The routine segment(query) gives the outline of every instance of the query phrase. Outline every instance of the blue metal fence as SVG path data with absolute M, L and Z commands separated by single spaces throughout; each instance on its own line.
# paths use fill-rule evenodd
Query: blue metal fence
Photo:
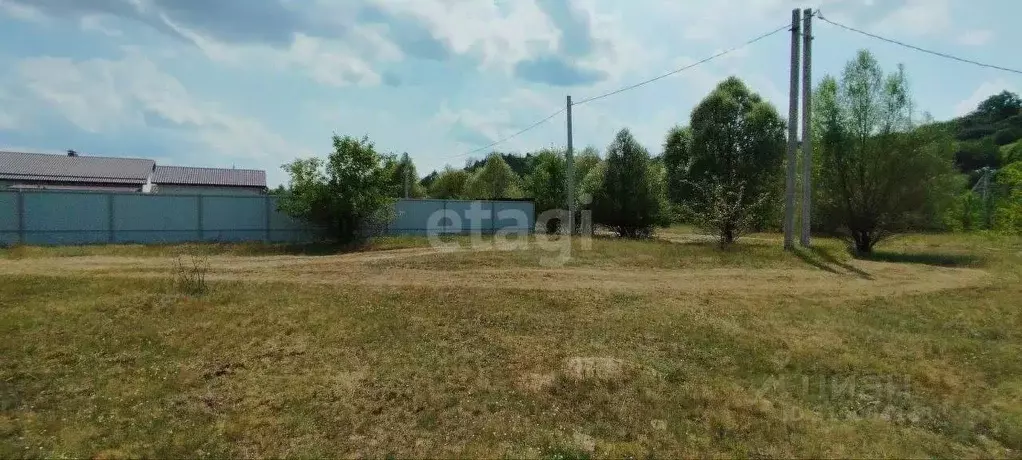
M 60 245 L 114 243 L 168 243 L 202 241 L 233 241 L 306 242 L 316 238 L 314 228 L 277 210 L 275 196 L 160 195 L 66 191 L 18 191 L 0 190 L 0 244 Z M 395 202 L 395 217 L 385 228 L 385 233 L 423 235 L 431 230 L 438 233 L 499 232 L 532 232 L 535 215 L 533 202 L 519 201 L 403 200 Z

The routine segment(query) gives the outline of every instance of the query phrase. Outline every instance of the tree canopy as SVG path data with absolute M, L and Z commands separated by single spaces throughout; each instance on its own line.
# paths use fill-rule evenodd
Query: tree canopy
M 691 119 L 690 142 L 684 129 L 669 134 L 667 145 L 671 150 L 668 171 L 674 181 L 671 187 L 683 202 L 692 218 L 717 233 L 723 245 L 731 244 L 743 231 L 776 221 L 778 200 L 781 190 L 781 169 L 785 148 L 784 123 L 774 108 L 737 78 L 732 77 L 725 80 L 694 109 Z M 665 164 L 669 153 L 665 151 Z M 692 193 L 685 192 L 691 186 Z
M 854 250 L 860 253 L 870 253 L 877 242 L 926 220 L 934 204 L 951 191 L 951 145 L 949 139 L 942 139 L 938 129 L 918 129 L 913 120 L 913 105 L 904 68 L 900 66 L 893 73 L 885 74 L 872 54 L 864 50 L 846 65 L 840 81 L 830 76 L 824 78 L 816 91 L 813 117 L 817 139 L 815 152 L 818 164 L 815 201 L 821 218 L 829 220 L 850 239 Z
M 366 137 L 358 139 L 349 136 L 341 137 L 335 135 L 332 139 L 334 150 L 325 161 L 319 158 L 298 159 L 282 166 L 289 176 L 288 186 L 278 200 L 278 208 L 296 218 L 303 219 L 324 228 L 329 237 L 345 243 L 359 241 L 373 232 L 373 226 L 389 219 L 387 214 L 390 209 L 390 186 L 383 158 L 375 150 L 373 143 Z
M 472 199 L 507 199 L 523 197 L 521 178 L 513 171 L 500 154 L 491 154 L 487 159 L 484 165 L 476 171 L 468 181 L 466 187 L 466 195 Z
M 649 153 L 638 142 L 627 129 L 622 129 L 608 147 L 601 185 L 597 192 L 592 205 L 594 223 L 610 227 L 620 236 L 633 238 L 651 236 L 655 226 L 666 224 L 665 201 L 663 182 L 657 175 L 658 170 L 651 168 Z

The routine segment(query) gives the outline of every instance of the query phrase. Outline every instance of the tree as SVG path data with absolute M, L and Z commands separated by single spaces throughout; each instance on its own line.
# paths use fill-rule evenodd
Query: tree
M 991 96 L 979 104 L 976 111 L 969 115 L 992 122 L 1007 118 L 1022 113 L 1022 99 L 1015 93 L 1008 91 L 1002 91 L 1001 93 Z
M 999 200 L 994 212 L 994 228 L 1000 232 L 1010 234 L 1022 234 L 1022 162 L 1015 162 L 998 171 L 996 184 L 1004 196 Z
M 433 198 L 444 199 L 463 199 L 467 197 L 466 192 L 466 185 L 470 177 L 469 173 L 463 170 L 447 167 L 431 182 L 429 189 L 429 196 Z
M 429 174 L 422 178 L 419 182 L 420 186 L 422 186 L 424 190 L 429 190 L 432 184 L 440 174 L 435 170 Z
M 679 183 L 672 184 L 673 189 L 682 191 L 691 186 L 691 195 L 683 198 L 684 208 L 691 218 L 717 234 L 722 245 L 730 245 L 744 232 L 776 220 L 778 199 L 781 193 L 781 170 L 785 149 L 785 124 L 772 106 L 752 91 L 738 78 L 730 77 L 724 81 L 693 110 L 691 121 L 690 162 L 687 172 Z
M 650 180 L 654 175 L 650 170 L 650 159 L 648 151 L 640 145 L 627 129 L 622 129 L 607 149 L 606 166 L 602 182 L 592 205 L 594 222 L 610 227 L 620 236 L 634 238 L 651 236 L 655 226 L 665 224 L 664 205 L 666 198 L 662 193 L 662 187 Z
M 671 202 L 677 204 L 683 203 L 691 194 L 691 188 L 687 183 L 687 175 L 691 160 L 692 131 L 689 127 L 674 126 L 668 131 L 663 147 L 663 158 L 668 188 L 668 196 Z
M 472 199 L 495 199 L 522 198 L 521 180 L 499 154 L 494 153 L 489 156 L 483 166 L 471 177 L 466 186 L 467 195 Z
M 814 118 L 818 139 L 815 155 L 819 166 L 816 201 L 825 218 L 834 220 L 833 224 L 850 240 L 853 250 L 861 254 L 871 252 L 875 244 L 896 233 L 930 220 L 934 206 L 953 190 L 947 185 L 952 182 L 952 142 L 937 129 L 917 129 L 913 122 L 913 106 L 903 65 L 894 73 L 885 75 L 873 55 L 864 49 L 846 65 L 840 82 L 827 76 L 817 90 Z
M 563 152 L 545 149 L 534 156 L 534 166 L 531 174 L 525 179 L 525 191 L 534 201 L 537 214 L 553 209 L 565 209 L 567 205 L 567 179 L 566 162 Z M 555 233 L 559 230 L 561 222 L 556 219 L 550 219 L 547 223 L 547 233 Z
M 292 216 L 323 227 L 329 236 L 337 241 L 347 243 L 360 241 L 373 231 L 373 226 L 389 221 L 392 202 L 389 198 L 388 182 L 382 159 L 367 137 L 357 139 L 349 136 L 341 137 L 335 135 L 332 139 L 334 150 L 325 161 L 318 158 L 298 159 L 282 166 L 289 175 L 288 187 L 278 200 L 278 208 Z
M 391 155 L 387 155 L 384 160 L 387 177 L 390 188 L 389 196 L 397 198 L 423 198 L 425 195 L 425 189 L 419 183 L 418 175 L 414 164 L 407 153 L 403 153 L 401 156 Z

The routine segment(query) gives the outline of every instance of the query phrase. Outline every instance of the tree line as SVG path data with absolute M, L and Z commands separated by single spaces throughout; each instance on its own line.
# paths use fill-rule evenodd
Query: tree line
M 992 228 L 1022 234 L 1022 100 L 1008 92 L 992 96 L 969 115 L 945 123 L 916 114 L 906 72 L 902 65 L 886 73 L 871 53 L 863 50 L 848 62 L 840 76 L 825 76 L 814 90 L 813 125 L 813 232 L 844 236 L 853 250 L 863 254 L 891 235 L 909 230 L 968 230 L 977 228 L 975 184 L 996 167 L 996 176 L 984 177 L 1000 189 L 996 205 L 985 202 Z M 602 152 L 590 145 L 574 155 L 576 209 L 591 211 L 593 222 L 627 238 L 649 237 L 659 227 L 681 222 L 694 224 L 716 235 L 721 245 L 730 245 L 746 232 L 780 228 L 786 160 L 786 122 L 774 107 L 735 76 L 723 81 L 693 109 L 688 122 L 669 129 L 660 152 L 652 154 L 624 128 Z M 495 152 L 480 160 L 470 160 L 464 168 L 448 167 L 419 179 L 409 155 L 378 154 L 370 140 L 334 136 L 334 151 L 326 161 L 302 158 L 284 166 L 290 177 L 289 186 L 282 191 L 281 209 L 321 224 L 340 239 L 356 239 L 368 222 L 385 219 L 386 203 L 397 197 L 456 199 L 533 199 L 537 213 L 566 208 L 568 196 L 566 152 L 551 148 L 519 155 Z M 551 220 L 546 231 L 562 231 L 560 220 Z M 996 145 L 996 155 L 977 146 Z

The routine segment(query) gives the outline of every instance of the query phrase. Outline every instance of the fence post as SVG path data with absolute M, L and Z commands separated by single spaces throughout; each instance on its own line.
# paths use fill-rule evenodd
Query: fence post
M 115 243 L 115 231 L 114 227 L 115 223 L 114 210 L 114 194 L 112 193 L 107 194 L 108 230 L 108 243 Z
M 271 242 L 271 195 L 265 195 L 265 239 L 267 243 Z
M 18 225 L 18 240 L 19 244 L 26 244 L 25 232 L 26 234 L 25 226 L 24 193 L 20 190 L 16 190 L 16 202 Z
M 204 236 L 203 213 L 203 195 L 196 195 L 197 201 L 197 214 L 198 212 L 197 221 L 199 241 L 204 241 Z

